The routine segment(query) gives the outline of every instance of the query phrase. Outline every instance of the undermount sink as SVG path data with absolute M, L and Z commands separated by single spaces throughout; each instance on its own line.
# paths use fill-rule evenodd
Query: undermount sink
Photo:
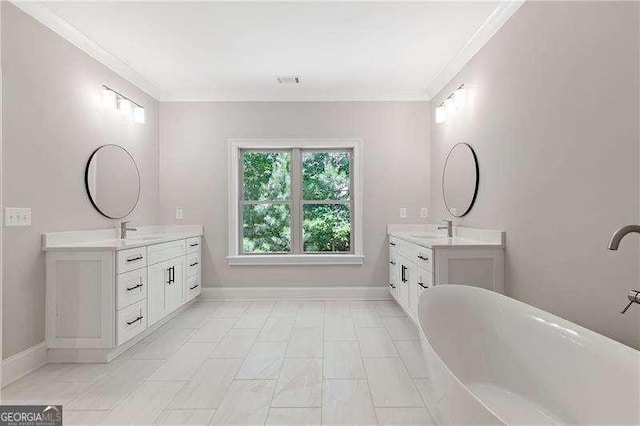
M 163 238 L 162 236 L 135 236 L 133 237 L 129 237 L 124 241 L 128 240 L 137 241 L 146 241 L 155 240 Z
M 420 239 L 439 239 L 448 238 L 444 235 L 434 235 L 416 234 L 418 235 L 414 235 L 410 236 L 413 238 Z

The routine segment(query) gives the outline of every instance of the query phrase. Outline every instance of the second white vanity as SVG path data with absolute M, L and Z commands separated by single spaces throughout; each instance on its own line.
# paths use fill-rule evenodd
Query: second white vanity
M 504 262 L 505 232 L 461 227 L 453 227 L 453 236 L 449 237 L 435 225 L 388 225 L 389 258 L 389 287 L 391 295 L 395 298 L 409 316 L 417 323 L 418 307 L 418 297 L 432 285 L 453 284 L 460 284 L 476 286 L 502 293 L 504 289 Z
M 43 248 L 46 252 L 46 335 L 49 362 L 109 362 L 186 307 L 201 291 L 201 246 L 202 226 L 140 227 L 136 233 L 127 239 L 120 239 L 116 229 L 89 231 L 48 233 L 43 235 Z

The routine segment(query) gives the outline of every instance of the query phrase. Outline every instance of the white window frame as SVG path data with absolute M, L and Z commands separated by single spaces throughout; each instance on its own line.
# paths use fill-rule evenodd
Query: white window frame
M 228 168 L 228 264 L 234 265 L 313 265 L 362 264 L 364 259 L 363 251 L 362 160 L 362 139 L 229 139 Z M 240 255 L 239 226 L 240 166 L 241 150 L 296 149 L 329 150 L 347 149 L 352 151 L 352 177 L 353 219 L 352 223 L 353 245 L 353 253 L 325 254 L 256 254 Z

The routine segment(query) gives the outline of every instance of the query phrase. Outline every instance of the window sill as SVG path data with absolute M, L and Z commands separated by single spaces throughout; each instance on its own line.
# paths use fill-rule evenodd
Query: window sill
M 251 265 L 361 265 L 365 257 L 361 255 L 346 255 L 343 254 L 339 255 L 236 255 L 227 257 L 228 264 L 232 266 Z

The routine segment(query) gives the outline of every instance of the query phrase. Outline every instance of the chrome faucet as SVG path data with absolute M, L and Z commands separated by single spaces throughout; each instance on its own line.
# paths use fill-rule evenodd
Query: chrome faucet
M 618 250 L 620 242 L 627 234 L 634 233 L 640 233 L 640 225 L 628 225 L 622 227 L 615 231 L 610 240 L 608 248 L 613 251 Z M 628 297 L 629 302 L 626 306 L 620 313 L 623 314 L 634 304 L 640 304 L 640 291 L 636 290 L 629 290 Z
M 120 223 L 120 238 L 124 240 L 127 236 L 127 232 L 130 231 L 137 231 L 137 228 L 131 228 L 126 225 L 130 222 L 129 221 L 125 221 Z
M 452 238 L 453 236 L 453 225 L 451 220 L 443 220 L 444 226 L 438 226 L 437 228 L 438 230 L 445 229 L 447 230 L 447 237 Z

